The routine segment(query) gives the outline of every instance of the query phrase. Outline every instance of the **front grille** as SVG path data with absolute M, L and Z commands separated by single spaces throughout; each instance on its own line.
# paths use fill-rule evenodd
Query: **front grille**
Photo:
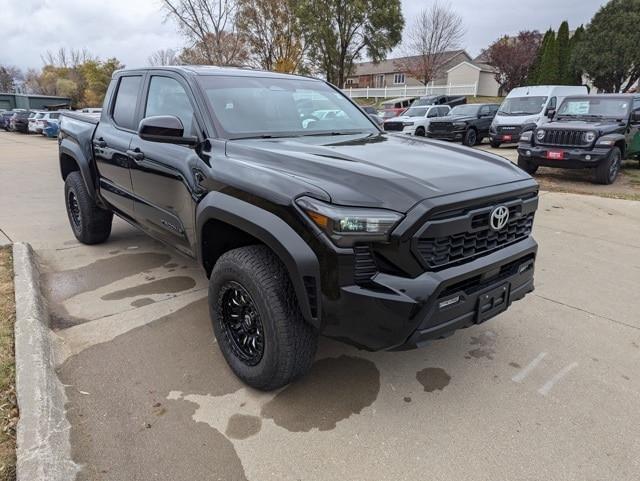
M 518 135 L 521 133 L 522 127 L 520 126 L 498 126 L 496 129 L 497 133 L 501 135 Z
M 356 245 L 354 249 L 355 258 L 354 263 L 354 280 L 356 284 L 360 284 L 367 283 L 377 272 L 377 267 L 369 246 L 363 245 Z
M 385 132 L 386 131 L 402 131 L 404 127 L 403 123 L 401 122 L 386 122 L 383 124 Z
M 537 140 L 537 143 L 541 145 L 558 146 L 568 147 L 577 146 L 587 146 L 590 144 L 583 141 L 583 137 L 584 131 L 577 130 L 557 129 L 544 129 L 545 135 L 542 140 Z
M 468 261 L 479 256 L 508 245 L 529 236 L 533 225 L 533 212 L 525 215 L 519 215 L 515 211 L 515 217 L 502 229 L 498 231 L 492 230 L 488 224 L 488 214 L 481 214 L 473 218 L 471 225 L 479 229 L 446 236 L 423 238 L 418 240 L 417 249 L 419 254 L 430 269 L 437 269 L 464 261 Z
M 452 128 L 452 123 L 450 122 L 435 122 L 433 121 L 429 123 L 428 130 L 435 133 L 440 132 L 449 132 Z

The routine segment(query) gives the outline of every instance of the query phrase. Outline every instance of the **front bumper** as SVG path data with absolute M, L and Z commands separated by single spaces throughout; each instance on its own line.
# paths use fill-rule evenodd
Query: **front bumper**
M 494 142 L 511 143 L 515 143 L 519 142 L 520 137 L 520 133 L 508 134 L 501 134 L 490 132 L 489 136 L 491 141 Z
M 437 132 L 427 131 L 426 136 L 429 138 L 443 140 L 453 141 L 462 140 L 466 132 L 466 129 L 462 129 L 460 130 L 456 130 L 448 132 Z
M 594 168 L 602 161 L 606 159 L 610 152 L 610 148 L 596 148 L 588 149 L 539 146 L 532 146 L 529 144 L 520 143 L 518 146 L 518 154 L 534 162 L 538 165 L 542 166 L 562 168 Z M 561 152 L 564 158 L 560 159 L 548 159 L 548 152 Z
M 538 244 L 529 236 L 523 240 L 465 264 L 434 272 L 427 272 L 413 279 L 380 273 L 373 278 L 371 286 L 363 287 L 354 285 L 342 287 L 339 298 L 335 300 L 323 299 L 324 333 L 328 336 L 340 339 L 368 350 L 399 349 L 415 347 L 427 340 L 444 337 L 457 329 L 482 322 L 506 310 L 513 301 L 520 299 L 533 290 L 534 263 Z

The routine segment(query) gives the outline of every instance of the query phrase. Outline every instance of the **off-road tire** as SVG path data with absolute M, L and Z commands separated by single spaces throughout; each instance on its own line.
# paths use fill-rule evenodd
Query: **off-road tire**
M 426 134 L 424 127 L 418 127 L 415 131 L 415 136 L 417 136 L 424 137 Z
M 84 244 L 98 244 L 107 240 L 111 232 L 113 216 L 112 211 L 104 209 L 97 205 L 90 196 L 80 172 L 74 171 L 68 175 L 65 181 L 65 203 L 70 224 L 73 232 L 78 241 Z
M 500 147 L 502 143 L 498 141 L 495 141 L 491 140 L 490 142 L 490 146 L 493 148 L 498 148 Z
M 216 263 L 211 274 L 209 284 L 209 305 L 210 315 L 218 345 L 228 364 L 237 377 L 250 386 L 265 391 L 273 390 L 284 386 L 305 374 L 310 369 L 315 357 L 318 335 L 314 328 L 303 319 L 291 281 L 283 264 L 267 246 L 255 245 L 231 250 L 222 255 Z M 242 286 L 249 295 L 258 312 L 264 335 L 264 348 L 262 356 L 255 365 L 250 365 L 238 356 L 234 350 L 233 342 L 225 330 L 223 298 L 229 283 Z
M 463 139 L 463 144 L 467 146 L 471 147 L 479 143 L 478 136 L 478 134 L 476 130 L 472 128 L 471 128 L 466 131 L 466 132 Z
M 525 157 L 518 155 L 517 165 L 524 171 L 531 175 L 534 175 L 538 169 L 539 166 L 531 161 Z
M 606 159 L 600 162 L 595 171 L 595 182 L 599 184 L 608 185 L 613 183 L 616 179 L 621 167 L 622 159 L 621 153 L 619 147 L 614 147 L 609 153 Z

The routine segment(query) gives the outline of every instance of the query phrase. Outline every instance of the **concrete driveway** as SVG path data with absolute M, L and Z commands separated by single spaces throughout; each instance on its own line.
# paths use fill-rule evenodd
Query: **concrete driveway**
M 206 279 L 197 266 L 117 220 L 109 243 L 91 247 L 75 242 L 64 211 L 61 179 L 58 172 L 56 142 L 45 138 L 0 132 L 0 228 L 10 239 L 31 242 L 41 259 L 59 355 L 58 373 L 66 388 L 73 458 L 81 467 L 80 480 L 407 480 L 638 480 L 640 469 L 640 202 L 544 192 L 534 232 L 540 245 L 535 292 L 496 319 L 415 351 L 371 354 L 323 338 L 313 370 L 303 381 L 269 395 L 245 388 L 230 372 L 215 345 L 206 305 Z

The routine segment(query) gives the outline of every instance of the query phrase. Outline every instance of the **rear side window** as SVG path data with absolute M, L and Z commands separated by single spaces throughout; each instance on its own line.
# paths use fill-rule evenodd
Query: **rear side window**
M 190 135 L 195 124 L 194 119 L 194 112 L 186 92 L 180 83 L 174 79 L 167 77 L 157 76 L 153 76 L 150 83 L 145 112 L 145 117 L 164 115 L 169 115 L 178 117 L 181 121 L 183 125 L 185 134 Z
M 141 80 L 141 76 L 127 76 L 120 79 L 115 102 L 113 109 L 113 119 L 117 126 L 135 131 L 135 113 Z
M 60 114 L 58 113 L 53 113 L 48 116 L 52 119 L 58 119 Z

